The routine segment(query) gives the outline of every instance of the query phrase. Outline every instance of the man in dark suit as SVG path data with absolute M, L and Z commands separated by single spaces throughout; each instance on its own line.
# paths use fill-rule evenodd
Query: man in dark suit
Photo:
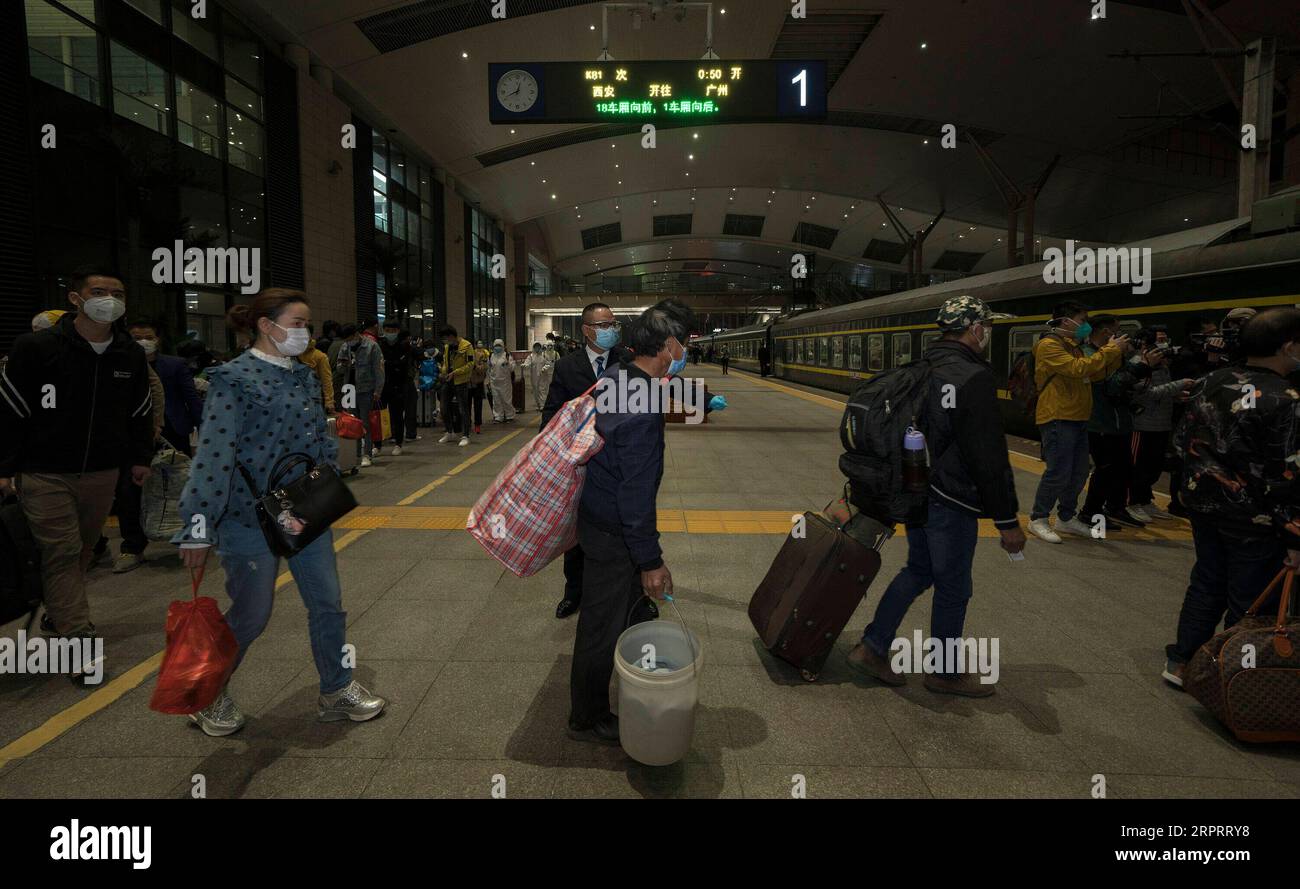
M 159 352 L 160 334 L 156 322 L 140 321 L 129 325 L 129 332 L 145 351 L 151 367 L 162 382 L 165 395 L 165 419 L 162 435 L 178 451 L 191 455 L 190 434 L 201 423 L 203 402 L 196 389 L 193 376 L 186 361 L 176 356 L 164 355 Z
M 602 303 L 591 303 L 584 308 L 581 316 L 585 347 L 571 351 L 556 362 L 554 374 L 542 412 L 540 428 L 544 428 L 564 403 L 584 393 L 594 385 L 598 376 L 608 367 L 619 362 L 626 351 L 619 345 L 620 325 L 609 306 Z M 581 545 L 575 545 L 564 556 L 565 593 L 556 610 L 556 617 L 562 619 L 578 611 L 581 603 L 584 558 Z

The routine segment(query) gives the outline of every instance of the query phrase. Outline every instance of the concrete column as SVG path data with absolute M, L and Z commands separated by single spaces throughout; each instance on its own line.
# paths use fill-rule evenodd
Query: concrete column
M 299 71 L 304 73 L 308 72 L 310 65 L 310 55 L 307 49 L 303 46 L 296 44 L 284 44 L 284 52 L 286 60 Z
M 1246 56 L 1243 85 L 1242 124 L 1255 126 L 1256 147 L 1252 150 L 1243 150 L 1240 154 L 1238 192 L 1238 217 L 1250 216 L 1254 202 L 1269 195 L 1269 185 L 1274 79 L 1274 69 L 1276 40 L 1270 36 L 1249 43 L 1250 54 Z
M 326 92 L 333 93 L 333 77 L 332 70 L 326 67 L 318 65 L 312 65 L 310 68 L 311 77 L 319 83 Z

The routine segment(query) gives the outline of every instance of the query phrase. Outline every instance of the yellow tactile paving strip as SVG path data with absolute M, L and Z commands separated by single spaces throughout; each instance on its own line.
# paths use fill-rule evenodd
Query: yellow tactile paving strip
M 658 510 L 658 530 L 662 533 L 783 535 L 789 533 L 794 517 L 801 515 L 802 510 L 792 508 L 788 510 Z M 417 507 L 361 506 L 335 524 L 335 529 L 376 530 L 464 530 L 470 507 Z M 1190 540 L 1190 526 L 1181 520 L 1174 520 L 1159 526 L 1153 525 L 1139 531 L 1127 530 L 1115 536 L 1118 540 Z M 991 520 L 981 520 L 979 532 L 980 537 L 995 538 L 999 536 Z

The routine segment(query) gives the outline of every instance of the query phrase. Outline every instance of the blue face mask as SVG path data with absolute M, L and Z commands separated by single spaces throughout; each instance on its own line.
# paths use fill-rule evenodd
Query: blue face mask
M 1092 332 L 1093 328 L 1089 322 L 1085 321 L 1075 329 L 1074 334 L 1075 339 L 1081 342 L 1088 338 Z
M 610 349 L 619 343 L 620 339 L 620 333 L 619 329 L 613 328 L 606 329 L 602 328 L 597 330 L 596 335 L 596 343 L 599 348 L 606 350 Z
M 682 355 L 679 359 L 673 359 L 667 372 L 668 375 L 673 376 L 678 375 L 687 366 L 687 355 L 684 349 Z

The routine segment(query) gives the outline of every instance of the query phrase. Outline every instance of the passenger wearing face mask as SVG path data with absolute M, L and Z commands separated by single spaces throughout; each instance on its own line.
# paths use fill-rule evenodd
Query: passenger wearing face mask
M 1068 300 L 1055 306 L 1048 332 L 1034 345 L 1035 381 L 1038 393 L 1035 422 L 1039 428 L 1042 456 L 1047 466 L 1040 480 L 1030 516 L 1029 530 L 1047 543 L 1061 543 L 1059 532 L 1091 538 L 1091 526 L 1078 519 L 1078 500 L 1090 471 L 1087 426 L 1092 413 L 1092 383 L 1103 380 L 1119 368 L 1129 347 L 1127 336 L 1113 336 L 1092 355 L 1085 355 L 1081 346 L 1091 333 L 1087 306 Z M 1054 507 L 1059 518 L 1054 529 L 1048 521 Z
M 491 352 L 484 345 L 482 341 L 478 341 L 473 352 L 474 362 L 470 377 L 469 392 L 471 408 L 473 414 L 472 423 L 474 434 L 481 434 L 483 407 L 484 400 L 488 393 L 486 389 L 487 365 Z
M 214 545 L 221 559 L 230 606 L 224 615 L 239 645 L 235 669 L 270 621 L 280 560 L 270 550 L 256 518 L 254 489 L 265 492 L 274 466 L 286 456 L 299 451 L 319 463 L 336 462 L 338 442 L 328 431 L 318 379 L 309 367 L 295 360 L 308 347 L 310 308 L 303 292 L 283 289 L 262 290 L 250 305 L 236 305 L 227 315 L 228 324 L 249 337 L 252 346 L 236 358 L 212 370 L 199 443 L 179 510 L 185 528 L 172 539 L 181 546 L 182 563 L 189 569 L 203 569 Z M 346 615 L 343 609 L 331 531 L 327 531 L 287 561 L 307 611 L 310 644 L 319 678 L 318 719 L 364 721 L 379 715 L 387 703 L 354 681 L 349 660 L 344 656 Z M 224 736 L 241 729 L 246 719 L 225 689 L 208 708 L 190 717 L 208 736 Z M 300 471 L 283 480 L 293 482 Z
M 646 602 L 673 594 L 672 574 L 665 565 L 657 528 L 656 499 L 664 468 L 664 415 L 658 412 L 629 410 L 625 403 L 621 410 L 597 411 L 594 422 L 605 445 L 589 461 L 578 512 L 578 537 L 584 556 L 582 607 L 576 631 L 570 682 L 571 704 L 567 734 L 575 740 L 614 745 L 619 743 L 618 718 L 610 712 L 608 689 L 618 637 L 629 624 L 648 618 Z M 661 386 L 666 375 L 681 374 L 687 360 L 686 342 L 695 323 L 691 309 L 676 301 L 666 300 L 646 310 L 628 326 L 627 343 L 634 357 L 623 354 L 617 364 L 602 371 L 602 385 Z
M 926 417 L 922 422 L 933 462 L 930 472 L 928 519 L 924 526 L 907 528 L 908 561 L 883 594 L 859 644 L 847 655 L 850 668 L 893 686 L 904 685 L 904 677 L 893 672 L 890 662 L 892 645 L 902 621 L 914 600 L 933 586 L 930 637 L 941 640 L 962 639 L 968 602 L 973 594 L 972 567 L 981 517 L 991 518 L 1001 538 L 1001 547 L 1011 555 L 1022 551 L 1027 540 L 1018 520 L 1018 503 L 992 368 L 983 357 L 991 339 L 994 321 L 1012 316 L 992 312 L 983 301 L 965 294 L 945 301 L 935 322 L 944 335 L 924 353 L 932 371 Z M 937 672 L 925 674 L 924 686 L 933 693 L 983 698 L 994 693 L 994 685 L 981 682 L 975 673 L 957 671 L 957 663 L 943 663 Z M 955 649 L 946 643 L 941 649 L 949 653 Z
M 570 350 L 555 363 L 554 372 L 543 406 L 539 429 L 544 428 L 563 404 L 589 390 L 607 367 L 618 362 L 625 350 L 620 347 L 621 327 L 609 306 L 603 303 L 592 303 L 583 308 L 581 318 L 585 347 Z M 565 590 L 556 610 L 557 618 L 562 619 L 578 611 L 582 598 L 583 574 L 583 554 L 580 544 L 567 551 L 564 558 Z M 548 343 L 557 343 L 552 332 L 546 338 Z
M 112 503 L 122 466 L 137 487 L 148 478 L 153 451 L 154 426 L 147 356 L 116 323 L 126 311 L 125 291 L 121 278 L 101 270 L 87 270 L 71 275 L 68 300 L 76 311 L 65 314 L 51 328 L 16 338 L 0 380 L 0 498 L 16 489 L 26 518 L 40 550 L 46 612 L 40 626 L 47 635 L 83 638 L 95 636 L 86 595 L 85 574 Z
M 1212 372 L 1192 400 L 1175 435 L 1175 448 L 1184 460 L 1184 483 L 1180 496 L 1191 523 L 1196 556 L 1178 621 L 1176 640 L 1166 647 L 1167 663 L 1162 678 L 1181 688 L 1185 665 L 1216 630 L 1221 618 L 1226 628 L 1234 625 L 1283 566 L 1300 570 L 1300 474 L 1295 473 L 1294 456 L 1300 452 L 1300 396 L 1286 377 L 1300 368 L 1300 310 L 1288 307 L 1264 310 L 1243 325 L 1238 343 L 1245 363 Z
M 414 358 L 408 341 L 409 337 L 396 320 L 387 320 L 384 324 L 384 332 L 380 343 L 384 364 L 384 387 L 381 401 L 389 410 L 391 431 L 394 441 L 393 456 L 401 456 L 406 434 L 406 391 L 410 386 L 414 363 Z M 383 443 L 376 443 L 379 448 Z
M 493 341 L 493 350 L 488 360 L 487 375 L 487 383 L 492 393 L 492 405 L 495 423 L 513 422 L 515 418 L 515 409 L 512 402 L 512 391 L 514 378 L 516 373 L 516 364 L 504 347 L 504 343 L 500 338 Z
M 524 366 L 528 373 L 536 409 L 540 412 L 544 405 L 545 394 L 549 393 L 549 389 L 554 373 L 554 364 L 559 359 L 553 348 L 544 349 L 542 343 L 538 342 L 533 344 L 532 352 L 524 362 Z

